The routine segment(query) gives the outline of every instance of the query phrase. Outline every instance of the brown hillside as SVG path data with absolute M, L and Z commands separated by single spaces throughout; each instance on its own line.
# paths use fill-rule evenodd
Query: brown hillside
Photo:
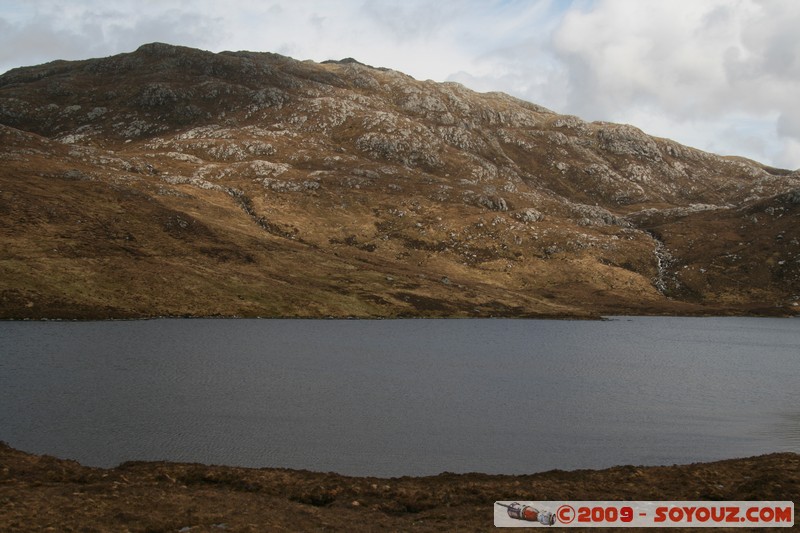
M 456 84 L 418 81 L 394 71 L 369 67 L 352 60 L 316 64 L 265 53 L 215 53 L 151 43 L 128 55 L 15 69 L 0 77 L 0 317 L 135 317 L 168 315 L 307 316 L 595 316 L 599 314 L 793 314 L 800 299 L 800 175 L 737 158 L 723 158 L 646 135 L 632 126 L 584 122 L 499 93 L 478 94 Z

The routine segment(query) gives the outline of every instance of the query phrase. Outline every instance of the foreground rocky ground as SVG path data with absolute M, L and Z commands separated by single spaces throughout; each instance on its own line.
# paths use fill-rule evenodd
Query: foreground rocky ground
M 784 453 L 701 464 L 661 467 L 621 466 L 599 471 L 556 471 L 520 476 L 444 473 L 438 476 L 414 478 L 354 478 L 335 474 L 277 469 L 254 469 L 156 462 L 129 462 L 112 469 L 89 468 L 72 461 L 22 453 L 0 442 L 0 531 L 139 531 L 143 532 L 298 531 L 485 531 L 493 529 L 493 502 L 510 498 L 524 500 L 788 500 L 800 503 L 800 454 Z

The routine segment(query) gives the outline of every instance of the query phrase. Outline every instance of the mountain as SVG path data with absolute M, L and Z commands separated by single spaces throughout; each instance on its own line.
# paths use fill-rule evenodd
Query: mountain
M 0 76 L 0 318 L 94 318 L 162 316 L 596 316 L 600 314 L 795 314 L 800 300 L 800 172 L 772 168 L 742 158 L 722 157 L 646 135 L 634 126 L 585 121 L 498 93 L 477 93 L 457 84 L 420 81 L 392 70 L 367 66 L 353 59 L 315 63 L 268 53 L 204 51 L 156 43 L 117 56 L 15 69 Z

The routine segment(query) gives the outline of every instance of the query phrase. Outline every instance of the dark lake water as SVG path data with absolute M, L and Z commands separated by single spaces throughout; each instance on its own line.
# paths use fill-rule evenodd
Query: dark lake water
M 616 317 L 607 321 L 471 320 L 389 320 L 383 321 L 174 319 L 114 322 L 0 322 L 0 440 L 26 451 L 74 459 L 92 466 L 112 466 L 127 460 L 172 460 L 260 467 L 283 467 L 377 476 L 422 475 L 444 472 L 529 473 L 551 469 L 601 468 L 619 464 L 658 465 L 732 458 L 777 451 L 800 451 L 800 319 Z

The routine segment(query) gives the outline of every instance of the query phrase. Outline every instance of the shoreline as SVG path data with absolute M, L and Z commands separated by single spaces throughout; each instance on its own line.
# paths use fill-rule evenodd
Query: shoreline
M 205 320 L 296 320 L 351 321 L 418 320 L 560 320 L 601 321 L 616 317 L 693 318 L 800 318 L 800 311 L 790 312 L 783 308 L 777 308 L 773 311 L 757 313 L 745 313 L 731 312 L 723 313 L 706 312 L 674 314 L 670 313 L 608 313 L 585 315 L 537 315 L 445 316 L 398 315 L 394 316 L 298 316 L 283 315 L 275 316 L 211 315 L 171 315 L 115 317 L 0 317 L 0 323 L 5 322 L 117 322 L 174 319 Z
M 126 462 L 110 469 L 87 467 L 73 461 L 22 452 L 0 442 L 0 529 L 7 531 L 55 530 L 62 531 L 253 531 L 276 530 L 307 531 L 445 530 L 484 531 L 492 527 L 493 501 L 509 499 L 526 500 L 781 500 L 800 501 L 800 453 L 782 452 L 753 457 L 671 466 L 618 466 L 600 470 L 551 471 L 522 475 L 461 474 L 443 473 L 434 476 L 385 478 L 345 476 L 338 474 L 276 468 L 248 468 L 169 462 Z

